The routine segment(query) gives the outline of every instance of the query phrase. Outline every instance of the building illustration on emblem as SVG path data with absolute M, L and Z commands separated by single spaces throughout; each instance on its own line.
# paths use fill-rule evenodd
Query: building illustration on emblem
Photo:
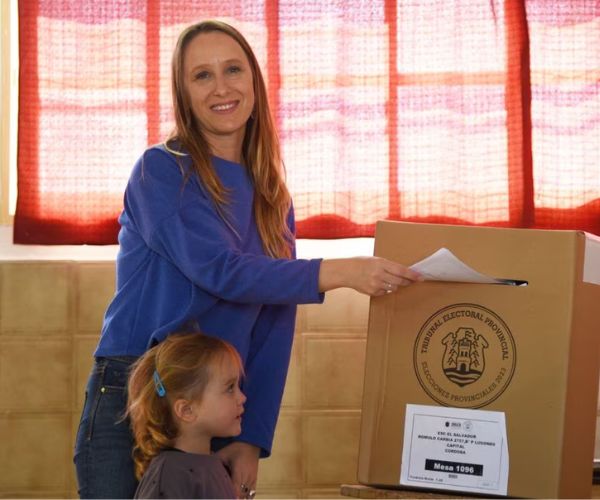
M 445 345 L 445 351 L 443 357 L 443 370 L 447 378 L 452 382 L 462 387 L 472 383 L 479 379 L 484 371 L 485 367 L 485 361 L 484 350 L 488 348 L 489 344 L 482 335 L 476 333 L 474 329 L 469 327 L 459 327 L 457 331 L 448 333 L 440 342 Z

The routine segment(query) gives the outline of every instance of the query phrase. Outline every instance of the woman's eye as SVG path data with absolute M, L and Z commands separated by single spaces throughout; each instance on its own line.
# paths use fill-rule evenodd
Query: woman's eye
M 241 72 L 241 68 L 238 66 L 231 66 L 228 68 L 228 72 L 232 74 L 235 74 Z
M 205 71 L 203 71 L 196 74 L 195 77 L 196 80 L 202 80 L 206 79 L 210 76 L 209 72 Z

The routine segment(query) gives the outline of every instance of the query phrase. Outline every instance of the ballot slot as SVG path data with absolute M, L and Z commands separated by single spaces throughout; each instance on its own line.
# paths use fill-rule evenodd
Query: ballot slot
M 490 284 L 509 286 L 528 286 L 528 281 L 520 279 L 510 278 L 499 278 L 490 276 L 479 272 L 471 267 L 461 260 L 448 248 L 442 247 L 430 255 L 409 267 L 420 273 L 425 279 L 425 281 L 433 281 L 467 283 Z

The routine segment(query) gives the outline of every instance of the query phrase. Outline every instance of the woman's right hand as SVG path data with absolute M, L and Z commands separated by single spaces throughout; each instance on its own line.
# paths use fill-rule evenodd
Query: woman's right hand
M 422 275 L 401 264 L 379 257 L 355 257 L 343 259 L 327 259 L 322 261 L 319 276 L 319 291 L 323 292 L 337 288 L 346 287 L 352 288 L 361 293 L 371 296 L 378 296 L 393 292 L 402 286 L 407 286 L 418 281 L 423 281 Z

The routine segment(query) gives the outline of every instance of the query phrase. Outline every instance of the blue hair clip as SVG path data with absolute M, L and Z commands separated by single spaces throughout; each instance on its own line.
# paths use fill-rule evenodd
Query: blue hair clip
M 153 375 L 153 379 L 155 386 L 156 391 L 159 397 L 163 398 L 166 394 L 166 390 L 156 368 Z

